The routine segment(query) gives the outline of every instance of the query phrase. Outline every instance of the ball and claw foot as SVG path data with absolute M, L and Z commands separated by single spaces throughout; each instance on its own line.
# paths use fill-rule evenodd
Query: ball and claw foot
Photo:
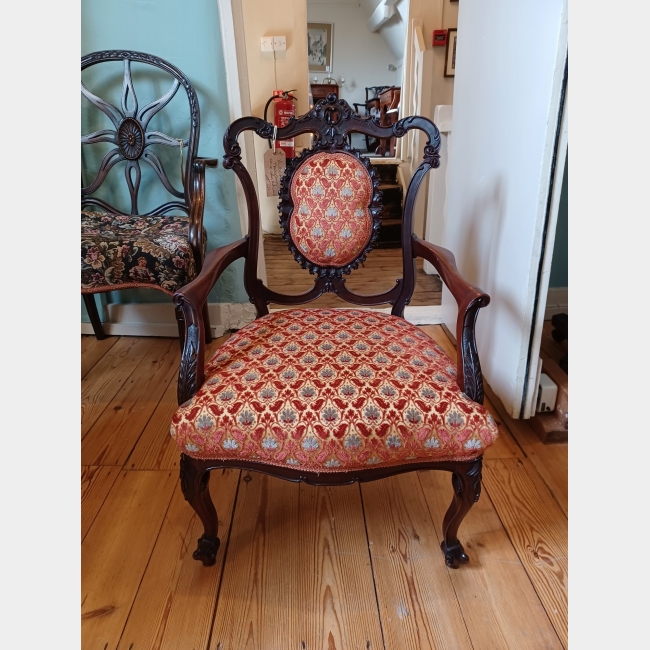
M 469 558 L 465 552 L 463 546 L 459 541 L 458 544 L 448 548 L 444 540 L 441 544 L 441 549 L 445 558 L 445 562 L 447 567 L 455 569 L 459 568 L 460 565 L 469 563 Z
M 216 556 L 220 545 L 220 541 L 217 537 L 213 538 L 207 537 L 205 535 L 198 539 L 197 549 L 193 552 L 193 559 L 201 561 L 204 566 L 213 566 L 216 561 Z

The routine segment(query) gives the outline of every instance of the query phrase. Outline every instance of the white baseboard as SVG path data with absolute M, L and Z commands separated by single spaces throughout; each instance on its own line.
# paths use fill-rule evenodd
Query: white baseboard
M 545 316 L 544 320 L 550 320 L 554 314 L 564 313 L 568 314 L 568 288 L 549 288 L 548 291 L 545 312 Z
M 103 324 L 106 334 L 116 336 L 133 336 L 178 337 L 178 331 L 173 304 L 157 303 L 155 304 L 108 304 L 107 309 L 109 321 Z M 255 319 L 255 307 L 249 303 L 209 303 L 209 312 L 213 337 L 222 336 L 227 330 L 240 329 Z M 407 306 L 405 310 L 405 319 L 414 325 L 437 324 L 443 323 L 440 306 Z M 81 322 L 81 334 L 93 334 L 92 324 Z M 382 308 L 374 311 L 390 314 L 390 308 Z M 349 309 L 364 309 L 360 307 L 350 306 Z M 290 307 L 287 309 L 295 309 L 301 307 Z M 275 309 L 270 312 L 280 311 Z
M 410 324 L 419 325 L 439 324 L 443 323 L 441 306 L 406 306 L 404 316 Z M 391 307 L 375 309 L 352 305 L 336 309 L 349 309 L 364 310 L 389 314 L 391 311 Z M 292 309 L 308 308 L 308 306 L 295 306 L 278 309 L 271 309 L 270 313 Z
M 157 303 L 155 304 L 111 304 L 107 305 L 108 321 L 102 324 L 107 335 L 128 336 L 179 337 L 174 305 L 170 303 Z M 213 337 L 222 336 L 228 329 L 240 329 L 255 318 L 255 307 L 249 303 L 213 303 L 208 305 L 212 333 Z M 81 334 L 93 334 L 92 325 L 88 323 L 81 323 Z

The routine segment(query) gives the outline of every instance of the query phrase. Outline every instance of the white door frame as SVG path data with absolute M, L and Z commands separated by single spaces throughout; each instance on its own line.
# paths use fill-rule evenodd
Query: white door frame
M 217 3 L 219 11 L 223 54 L 226 73 L 226 83 L 230 122 L 244 116 L 251 115 L 251 107 L 243 14 L 240 0 L 219 0 Z M 250 132 L 246 132 L 239 138 L 242 149 L 242 162 L 248 170 L 257 195 L 258 190 L 256 161 L 254 147 L 254 135 Z M 248 233 L 248 213 L 246 199 L 241 183 L 237 179 L 235 182 L 242 237 Z M 258 256 L 258 276 L 265 284 L 267 279 L 263 246 L 263 238 L 261 235 Z
M 548 295 L 548 290 L 563 177 L 565 168 L 568 143 L 568 95 L 567 62 L 565 68 L 562 93 L 563 92 L 551 167 L 548 197 L 545 220 L 540 267 L 535 290 L 533 321 L 527 356 L 528 369 L 520 414 L 521 418 L 531 418 L 534 414 L 535 401 L 537 390 L 537 383 L 541 362 L 539 355 Z

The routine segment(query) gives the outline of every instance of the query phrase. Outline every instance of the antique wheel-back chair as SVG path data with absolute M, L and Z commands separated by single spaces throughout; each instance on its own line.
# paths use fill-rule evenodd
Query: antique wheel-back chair
M 355 113 L 346 102 L 332 95 L 316 104 L 312 111 L 277 131 L 278 139 L 313 133 L 316 144 L 288 163 L 281 185 L 279 211 L 284 238 L 297 262 L 316 276 L 313 288 L 300 295 L 281 295 L 264 285 L 256 274 L 260 229 L 259 205 L 251 178 L 241 161 L 240 134 L 250 129 L 265 140 L 273 135 L 273 125 L 253 116 L 234 121 L 224 135 L 224 167 L 234 170 L 245 191 L 250 221 L 247 237 L 209 253 L 199 276 L 176 293 L 173 300 L 184 312 L 186 332 L 178 383 L 179 408 L 172 419 L 171 434 L 181 451 L 180 478 L 184 495 L 206 527 L 193 557 L 207 565 L 214 564 L 219 544 L 216 513 L 208 490 L 209 470 L 228 467 L 255 471 L 315 485 L 340 485 L 372 480 L 414 470 L 435 469 L 451 472 L 454 496 L 444 519 L 442 549 L 449 568 L 469 561 L 457 536 L 458 527 L 480 494 L 483 451 L 496 440 L 496 424 L 483 406 L 483 386 L 474 333 L 478 310 L 489 303 L 489 296 L 460 277 L 452 253 L 412 235 L 413 210 L 418 189 L 428 170 L 439 165 L 440 132 L 429 119 L 408 116 L 388 128 Z M 387 293 L 360 296 L 346 288 L 345 277 L 366 258 L 378 233 L 381 209 L 379 180 L 372 165 L 347 143 L 348 132 L 355 131 L 381 138 L 404 136 L 414 128 L 428 135 L 423 161 L 414 174 L 405 197 L 403 225 L 403 275 Z M 432 339 L 402 318 L 414 290 L 417 255 L 431 262 L 459 304 L 456 366 Z M 228 264 L 241 257 L 245 258 L 244 285 L 257 311 L 257 319 L 233 335 L 205 365 L 202 311 L 208 293 Z M 309 302 L 330 291 L 357 305 L 392 304 L 391 315 L 370 310 L 302 309 L 269 313 L 269 302 L 292 305 Z
M 152 288 L 173 296 L 175 291 L 195 278 L 201 269 L 205 255 L 207 238 L 203 225 L 205 194 L 205 168 L 217 166 L 218 160 L 197 157 L 200 126 L 199 106 L 195 90 L 185 75 L 167 61 L 145 53 L 125 51 L 100 51 L 81 58 L 81 71 L 103 62 L 122 61 L 124 65 L 121 104 L 119 108 L 92 93 L 81 81 L 81 94 L 107 116 L 113 127 L 81 136 L 81 145 L 109 143 L 115 146 L 106 153 L 92 182 L 81 189 L 81 291 L 96 337 L 102 340 L 105 336 L 94 297 L 96 293 L 133 288 Z M 182 85 L 189 103 L 189 137 L 177 138 L 149 129 L 152 118 L 169 104 Z M 159 98 L 143 107 L 139 105 L 132 78 L 131 62 L 162 70 L 172 77 L 171 87 Z M 101 198 L 92 195 L 102 186 L 112 168 L 122 163 L 130 200 L 130 211 L 120 210 Z M 152 169 L 165 190 L 175 198 L 145 213 L 140 213 L 138 203 L 142 175 L 141 162 Z M 180 149 L 182 189 L 174 187 L 155 149 L 156 144 Z M 207 305 L 202 308 L 207 342 L 212 340 Z M 176 315 L 182 347 L 185 328 L 181 309 L 176 308 Z

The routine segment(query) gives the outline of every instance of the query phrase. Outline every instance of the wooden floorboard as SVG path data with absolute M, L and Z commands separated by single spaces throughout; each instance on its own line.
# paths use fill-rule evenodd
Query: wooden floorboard
M 95 467 L 82 466 L 81 481 L 81 536 L 82 542 L 85 537 L 108 494 L 119 474 L 119 469 L 115 467 L 105 466 L 93 466 Z
M 215 566 L 207 568 L 192 558 L 197 539 L 203 534 L 202 523 L 184 499 L 178 481 L 154 549 L 136 596 L 119 644 L 119 650 L 182 650 L 207 648 L 213 622 L 215 605 L 224 561 L 228 531 L 230 526 L 240 472 L 236 470 L 214 471 L 210 481 L 210 491 L 218 514 L 222 540 Z
M 81 378 L 83 379 L 92 368 L 117 341 L 119 337 L 108 337 L 102 340 L 98 340 L 95 336 L 81 336 Z
M 238 500 L 228 545 L 228 551 L 210 646 L 210 650 L 282 650 L 293 647 L 300 648 L 299 622 L 302 612 L 291 604 L 297 603 L 298 580 L 301 574 L 298 560 L 299 486 L 252 472 L 240 482 Z
M 290 483 L 250 472 L 250 480 L 242 481 L 230 539 L 226 567 L 216 614 L 210 650 L 309 648 L 315 650 L 344 650 L 348 648 L 382 648 L 382 640 L 360 498 L 358 487 L 318 488 Z
M 440 549 L 440 534 L 433 525 L 416 472 L 362 485 L 363 501 L 386 650 L 472 649 L 472 645 L 451 580 Z
M 178 479 L 178 452 L 167 430 L 176 405 L 176 378 L 180 356 L 176 339 L 116 338 L 101 355 L 96 341 L 82 341 L 82 354 L 97 359 L 85 367 L 82 457 L 82 648 L 105 650 L 236 650 L 244 649 L 353 650 L 453 648 L 530 650 L 566 648 L 566 546 L 567 444 L 543 445 L 525 421 L 510 419 L 488 387 L 486 406 L 498 422 L 500 436 L 484 457 L 484 492 L 461 526 L 459 534 L 471 561 L 457 571 L 446 569 L 439 546 L 443 517 L 453 495 L 448 472 L 417 472 L 359 486 L 324 488 L 293 484 L 253 473 L 214 472 L 210 489 L 218 511 L 221 543 L 216 566 L 208 568 L 190 557 L 203 528 L 182 496 Z M 422 327 L 454 359 L 454 346 L 440 326 Z M 227 337 L 208 346 L 211 354 Z
M 113 486 L 82 544 L 82 602 L 81 627 L 82 647 L 87 649 L 110 650 L 116 649 L 133 602 L 165 516 L 175 486 L 178 480 L 176 475 L 170 472 L 130 472 L 122 471 Z
M 299 513 L 299 566 L 298 599 L 292 606 L 300 605 L 302 610 L 299 635 L 307 648 L 327 650 L 354 648 L 382 648 L 382 637 L 360 492 L 357 485 L 338 487 L 316 487 L 302 484 L 300 488 Z
M 474 650 L 562 650 L 562 645 L 544 608 L 515 550 L 488 494 L 484 490 L 478 502 L 473 507 L 460 526 L 459 538 L 470 558 L 469 564 L 449 573 L 464 617 Z M 451 478 L 446 472 L 423 471 L 417 473 L 436 529 L 441 530 L 444 515 L 452 499 Z
M 514 420 L 508 416 L 501 401 L 493 392 L 487 384 L 485 388 L 487 397 L 495 407 L 500 418 L 524 452 L 525 457 L 529 459 L 555 498 L 565 516 L 568 516 L 568 443 L 562 443 L 544 444 L 525 420 Z
M 562 512 L 541 479 L 535 477 L 536 473 L 532 464 L 528 459 L 497 459 L 485 461 L 483 475 L 484 486 L 489 495 L 548 616 L 565 648 L 568 644 L 568 551 L 567 524 Z
M 126 461 L 178 369 L 181 353 L 176 339 L 154 339 L 149 353 L 139 364 L 100 416 L 82 441 L 82 463 L 88 465 L 111 465 L 122 466 Z
M 121 337 L 87 374 L 81 383 L 81 409 L 82 437 L 85 436 L 139 364 L 146 356 L 154 341 L 150 338 Z
M 567 352 L 567 339 L 561 343 L 556 342 L 553 338 L 551 334 L 554 328 L 550 320 L 548 321 L 544 321 L 541 342 L 541 349 L 558 364 L 560 360 Z

